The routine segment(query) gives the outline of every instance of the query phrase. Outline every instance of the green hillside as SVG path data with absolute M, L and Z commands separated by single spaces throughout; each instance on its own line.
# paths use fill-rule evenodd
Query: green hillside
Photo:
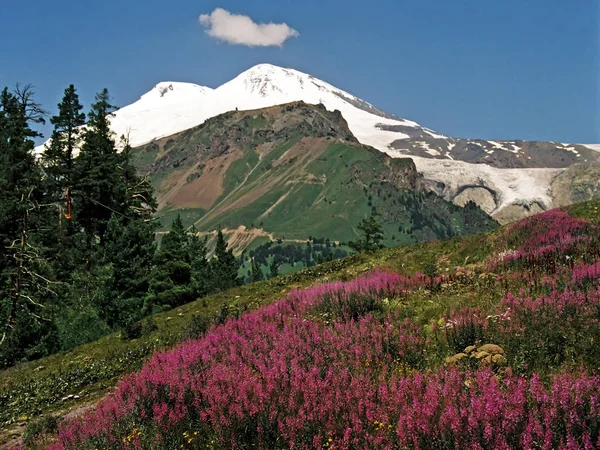
M 318 236 L 347 242 L 357 237 L 356 227 L 362 218 L 375 213 L 380 214 L 386 233 L 386 245 L 390 246 L 470 234 L 491 229 L 497 224 L 474 205 L 462 208 L 423 190 L 413 162 L 409 159 L 393 159 L 356 141 L 339 112 L 327 112 L 324 107 L 295 103 L 256 111 L 232 112 L 208 120 L 205 124 L 177 135 L 157 141 L 135 151 L 133 158 L 139 170 L 149 175 L 158 194 L 160 212 L 166 216 L 163 225 L 180 212 L 188 225 L 194 224 L 199 231 L 213 230 L 221 226 L 232 229 L 243 226 L 247 229 L 259 228 L 278 237 L 305 239 L 309 236 Z
M 564 273 L 570 276 L 570 268 L 553 265 L 554 257 L 541 264 L 528 257 L 526 265 L 515 265 L 509 261 L 503 266 L 497 266 L 498 256 L 527 244 L 527 239 L 539 239 L 527 231 L 527 227 L 535 226 L 540 236 L 555 229 L 567 234 L 572 219 L 554 212 L 524 220 L 521 224 L 500 228 L 487 234 L 412 245 L 383 250 L 369 254 L 360 254 L 261 282 L 226 291 L 151 317 L 146 332 L 138 339 L 124 340 L 116 333 L 68 352 L 16 366 L 0 373 L 0 426 L 4 441 L 11 441 L 11 434 L 19 436 L 25 428 L 39 431 L 40 422 L 33 419 L 43 414 L 64 415 L 92 403 L 113 387 L 122 375 L 139 369 L 144 361 L 157 349 L 171 347 L 182 340 L 204 334 L 211 322 L 222 323 L 247 311 L 254 310 L 286 296 L 292 290 L 326 282 L 351 280 L 374 269 L 410 276 L 418 272 L 451 275 L 441 284 L 414 289 L 389 302 L 388 306 L 426 329 L 454 312 L 480 310 L 483 315 L 493 312 L 498 301 L 509 293 L 519 294 L 524 287 L 531 296 L 549 294 L 547 285 L 529 284 L 540 278 L 556 279 Z M 544 373 L 562 367 L 577 368 L 582 362 L 593 372 L 590 359 L 577 351 L 577 346 L 584 346 L 590 339 L 568 334 L 568 350 L 563 359 L 543 360 L 547 366 Z M 527 340 L 519 341 L 517 337 L 494 344 L 511 345 L 510 364 L 517 373 L 527 374 L 533 366 L 527 366 L 527 361 L 543 361 L 529 358 L 547 358 L 541 353 L 532 354 L 528 342 L 536 335 L 530 334 Z M 600 224 L 600 203 L 596 201 L 577 205 L 568 209 L 572 217 L 581 218 L 593 224 Z M 575 249 L 568 250 L 582 263 L 592 264 L 598 247 L 596 241 L 585 241 Z M 438 358 L 453 350 L 440 347 L 428 356 L 420 367 L 437 367 L 444 362 Z M 557 251 L 564 240 L 560 237 L 555 244 Z M 498 335 L 497 339 L 507 339 L 511 336 Z M 595 235 L 595 227 L 585 232 Z M 536 327 L 531 333 L 544 330 Z

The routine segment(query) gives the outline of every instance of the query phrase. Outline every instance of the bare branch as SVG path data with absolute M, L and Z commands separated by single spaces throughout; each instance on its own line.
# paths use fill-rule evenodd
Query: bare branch
M 15 96 L 18 100 L 24 113 L 25 118 L 29 121 L 39 124 L 46 124 L 45 118 L 48 114 L 41 106 L 41 105 L 33 100 L 35 93 L 33 85 L 29 84 L 22 86 L 18 83 L 17 84 L 14 91 Z

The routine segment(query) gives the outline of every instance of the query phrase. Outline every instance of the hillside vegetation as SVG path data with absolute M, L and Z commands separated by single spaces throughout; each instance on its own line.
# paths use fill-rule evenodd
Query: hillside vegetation
M 158 329 L 134 342 L 122 342 L 115 336 L 79 349 L 74 353 L 39 361 L 46 367 L 18 366 L 1 374 L 4 419 L 25 414 L 26 406 L 39 412 L 56 410 L 59 397 L 82 391 L 87 383 L 74 381 L 71 390 L 57 381 L 76 370 L 100 373 L 95 381 L 108 386 L 120 373 L 136 370 L 152 348 L 175 344 L 199 317 L 215 317 L 213 327 L 196 326 L 197 336 L 165 353 L 155 354 L 137 374 L 125 378 L 117 389 L 83 418 L 62 422 L 55 448 L 355 448 L 595 448 L 600 434 L 599 323 L 600 203 L 593 202 L 538 215 L 489 234 L 413 245 L 355 256 L 219 294 L 183 307 L 175 314 L 155 316 Z M 73 361 L 61 371 L 56 364 Z M 87 396 L 100 387 L 92 385 Z
M 136 149 L 132 154 L 132 160 L 142 174 L 148 174 L 157 193 L 160 213 L 164 215 L 163 225 L 176 214 L 180 214 L 187 225 L 193 225 L 200 231 L 214 230 L 221 225 L 232 230 L 242 226 L 248 229 L 259 228 L 279 238 L 306 240 L 310 235 L 347 242 L 358 237 L 356 227 L 363 217 L 379 213 L 386 232 L 386 245 L 391 246 L 476 233 L 493 228 L 497 224 L 472 203 L 465 208 L 459 207 L 425 190 L 412 160 L 406 158 L 394 159 L 372 148 L 358 143 L 339 111 L 329 112 L 321 105 L 315 106 L 297 102 L 253 111 L 233 111 L 210 119 L 200 126 Z

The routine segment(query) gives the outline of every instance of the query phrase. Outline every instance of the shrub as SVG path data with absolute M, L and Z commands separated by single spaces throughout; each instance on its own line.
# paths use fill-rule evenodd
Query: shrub
M 194 314 L 191 319 L 190 322 L 183 331 L 182 336 L 184 340 L 192 339 L 196 339 L 201 337 L 205 335 L 212 325 L 213 321 L 205 315 L 198 315 Z
M 131 321 L 133 322 L 128 322 L 124 324 L 121 330 L 121 339 L 126 340 L 131 340 L 140 338 L 142 335 L 142 325 L 140 321 L 135 322 Z
M 146 336 L 157 330 L 158 328 L 156 324 L 150 317 L 141 321 L 132 321 L 128 322 L 122 327 L 121 334 L 121 339 L 126 340 L 130 340 L 137 339 L 143 336 Z
M 25 427 L 23 434 L 23 444 L 29 447 L 33 446 L 33 444 L 44 440 L 44 438 L 57 432 L 59 420 L 55 416 L 49 415 L 42 415 L 40 417 L 30 420 Z
M 455 353 L 463 352 L 466 347 L 474 345 L 478 342 L 485 341 L 488 337 L 488 321 L 484 319 L 480 310 L 465 308 L 457 312 L 453 312 L 443 320 L 445 338 L 451 350 Z

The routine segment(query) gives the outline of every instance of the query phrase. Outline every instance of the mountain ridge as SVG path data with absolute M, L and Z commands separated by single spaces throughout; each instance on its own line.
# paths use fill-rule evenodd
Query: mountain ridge
M 312 104 L 324 104 L 329 111 L 339 110 L 347 121 L 350 129 L 359 141 L 393 157 L 411 157 L 415 162 L 418 171 L 431 180 L 434 192 L 448 200 L 461 204 L 466 196 L 461 194 L 467 188 L 470 193 L 468 199 L 476 202 L 487 212 L 503 221 L 514 220 L 531 213 L 530 206 L 538 205 L 541 210 L 550 209 L 560 194 L 553 192 L 552 181 L 570 165 L 600 161 L 600 153 L 592 146 L 546 142 L 531 142 L 516 140 L 487 140 L 455 138 L 438 133 L 417 123 L 386 112 L 363 100 L 326 82 L 296 70 L 283 68 L 268 64 L 258 64 L 214 89 L 196 84 L 179 82 L 161 82 L 137 101 L 116 111 L 112 119 L 112 127 L 117 137 L 125 135 L 134 147 L 176 134 L 199 125 L 209 119 L 228 111 L 256 109 L 300 101 Z
M 373 148 L 360 143 L 352 134 L 345 119 L 339 111 L 330 112 L 322 105 L 309 105 L 303 102 L 294 103 L 247 111 L 231 111 L 210 119 L 198 126 L 173 136 L 161 139 L 134 149 L 132 159 L 140 172 L 148 175 L 156 189 L 160 211 L 164 216 L 163 225 L 168 225 L 169 218 L 181 213 L 187 225 L 194 224 L 199 231 L 209 231 L 221 227 L 236 229 L 242 226 L 248 229 L 261 228 L 280 237 L 304 239 L 310 236 L 320 236 L 342 241 L 354 240 L 357 235 L 355 228 L 362 217 L 379 212 L 391 245 L 453 236 L 495 225 L 482 211 L 461 208 L 428 191 L 427 186 L 410 158 L 393 158 Z

